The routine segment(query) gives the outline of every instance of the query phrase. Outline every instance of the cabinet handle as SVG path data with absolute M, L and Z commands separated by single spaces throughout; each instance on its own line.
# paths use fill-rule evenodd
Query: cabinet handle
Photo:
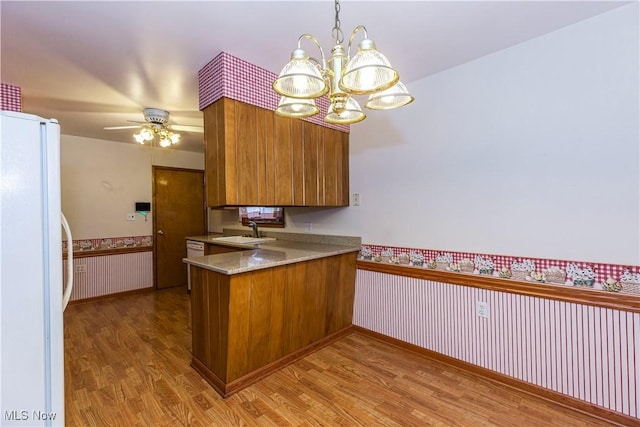
M 159 230 L 158 229 L 157 234 L 161 235 L 164 235 L 164 232 L 162 230 Z

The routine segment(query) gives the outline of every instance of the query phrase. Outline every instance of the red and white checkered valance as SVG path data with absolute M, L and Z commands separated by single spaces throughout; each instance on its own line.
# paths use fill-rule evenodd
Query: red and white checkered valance
M 22 112 L 22 102 L 21 89 L 20 87 L 3 83 L 0 83 L 0 109 L 6 111 L 13 111 Z
M 229 98 L 273 111 L 277 108 L 280 97 L 272 88 L 273 81 L 277 78 L 276 74 L 224 52 L 221 52 L 198 72 L 199 87 L 199 109 L 203 110 L 214 102 L 223 97 Z M 349 126 L 332 124 L 322 121 L 329 107 L 329 99 L 325 96 L 315 100 L 320 112 L 314 116 L 302 119 L 316 124 L 349 133 Z

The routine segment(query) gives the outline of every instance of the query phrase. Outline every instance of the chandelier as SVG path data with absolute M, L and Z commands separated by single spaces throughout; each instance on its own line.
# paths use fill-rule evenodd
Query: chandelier
M 164 124 L 152 123 L 143 125 L 138 133 L 134 133 L 133 136 L 137 143 L 144 144 L 155 139 L 156 139 L 159 145 L 164 148 L 169 147 L 174 144 L 177 144 L 180 140 L 180 134 L 173 132 L 162 125 Z
M 299 37 L 296 49 L 292 52 L 290 61 L 282 70 L 278 77 L 273 83 L 273 88 L 278 94 L 282 95 L 275 113 L 281 116 L 302 118 L 312 116 L 320 112 L 314 100 L 328 93 L 330 105 L 324 121 L 336 124 L 349 124 L 359 122 L 367 118 L 353 95 L 369 95 L 365 107 L 376 110 L 383 110 L 397 108 L 411 103 L 414 99 L 408 92 L 404 84 L 400 82 L 398 72 L 392 68 L 386 57 L 376 50 L 375 43 L 368 38 L 366 28 L 360 24 L 352 31 L 346 52 L 342 44 L 344 39 L 339 20 L 340 5 L 339 0 L 335 0 L 335 21 L 332 33 L 335 43 L 328 61 L 319 42 L 313 35 L 304 34 Z M 320 49 L 321 61 L 309 56 L 307 52 L 301 48 L 301 42 L 306 39 L 311 41 Z M 364 34 L 364 39 L 359 43 L 357 52 L 351 59 L 350 52 L 354 36 L 361 30 Z

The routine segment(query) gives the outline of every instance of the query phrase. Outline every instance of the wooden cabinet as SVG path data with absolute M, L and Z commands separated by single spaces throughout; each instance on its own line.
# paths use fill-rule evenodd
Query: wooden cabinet
M 212 244 L 206 243 L 205 242 L 204 255 L 220 254 L 245 250 L 247 249 L 234 247 Z
M 206 188 L 208 206 L 349 206 L 349 189 L 348 134 L 301 120 L 280 117 L 268 110 L 226 98 L 222 98 L 204 110 Z
M 355 288 L 356 256 L 354 252 L 232 275 L 227 275 L 190 265 L 192 285 L 192 365 L 224 398 L 303 356 L 351 332 Z

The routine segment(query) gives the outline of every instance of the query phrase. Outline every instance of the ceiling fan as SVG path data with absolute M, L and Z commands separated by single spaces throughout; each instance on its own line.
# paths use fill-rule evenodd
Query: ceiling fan
M 161 147 L 168 147 L 179 142 L 180 134 L 176 131 L 188 132 L 203 133 L 203 126 L 177 125 L 169 125 L 169 112 L 165 110 L 154 108 L 145 108 L 143 112 L 145 121 L 137 121 L 127 120 L 132 123 L 137 123 L 137 125 L 117 126 L 104 127 L 105 130 L 139 129 L 141 130 L 133 135 L 136 141 L 141 144 L 152 140 L 157 137 Z

